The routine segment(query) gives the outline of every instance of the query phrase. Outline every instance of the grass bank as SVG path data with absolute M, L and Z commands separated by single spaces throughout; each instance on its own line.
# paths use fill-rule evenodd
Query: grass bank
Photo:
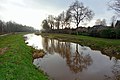
M 103 53 L 111 57 L 113 57 L 113 56 L 120 59 L 120 40 L 109 39 L 99 38 L 92 37 L 79 35 L 75 35 L 63 34 L 55 34 L 45 33 L 40 34 L 44 37 L 47 37 L 56 39 L 64 41 L 72 42 L 77 43 L 81 45 L 83 45 L 91 47 L 92 49 L 99 50 Z
M 0 80 L 48 80 L 48 77 L 47 76 L 43 74 L 43 72 L 37 69 L 36 68 L 32 63 L 32 49 L 25 44 L 23 38 L 23 34 L 16 34 L 12 35 L 0 36 Z

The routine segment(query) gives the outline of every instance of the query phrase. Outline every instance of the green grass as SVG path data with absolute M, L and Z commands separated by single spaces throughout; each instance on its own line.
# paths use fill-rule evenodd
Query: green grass
M 99 38 L 86 36 L 78 35 L 63 34 L 54 34 L 42 33 L 41 35 L 45 37 L 53 38 L 56 39 L 64 41 L 72 42 L 77 43 L 81 45 L 83 45 L 91 47 L 92 49 L 99 50 L 103 53 L 111 57 L 113 56 L 120 59 L 120 40 L 110 39 Z
M 8 49 L 3 53 L 5 54 L 0 54 L 0 80 L 48 80 L 48 77 L 47 76 L 43 74 L 43 72 L 37 69 L 32 63 L 32 48 L 29 47 L 25 44 L 22 36 L 24 35 L 22 34 L 16 34 L 14 35 L 1 36 L 3 37 L 0 36 L 0 47 L 1 49 L 6 48 Z

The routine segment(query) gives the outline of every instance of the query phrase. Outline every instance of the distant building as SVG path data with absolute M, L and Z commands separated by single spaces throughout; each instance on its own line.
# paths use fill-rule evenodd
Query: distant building
M 115 23 L 115 28 L 120 28 L 120 20 L 117 20 L 116 25 Z
M 108 28 L 106 26 L 100 25 L 94 25 L 92 28 L 92 30 L 96 30 L 98 31 Z

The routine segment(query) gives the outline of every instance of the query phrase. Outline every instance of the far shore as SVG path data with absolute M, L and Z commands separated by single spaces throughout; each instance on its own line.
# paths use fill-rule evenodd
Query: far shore
M 41 33 L 40 35 L 44 37 L 53 38 L 58 40 L 70 42 L 77 43 L 81 45 L 88 46 L 95 50 L 100 50 L 102 53 L 111 57 L 117 57 L 115 58 L 120 59 L 120 41 L 118 38 L 117 40 L 113 39 L 109 39 L 99 38 L 86 36 L 78 35 L 63 34 L 57 34 L 53 33 L 55 34 L 51 33 Z

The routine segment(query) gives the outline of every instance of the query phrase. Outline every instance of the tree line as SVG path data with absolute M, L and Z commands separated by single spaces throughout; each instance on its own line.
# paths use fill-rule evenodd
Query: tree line
M 84 5 L 83 3 L 78 1 L 78 0 L 75 1 L 75 2 L 71 4 L 69 8 L 65 11 L 64 11 L 61 13 L 56 17 L 52 15 L 48 15 L 47 19 L 43 20 L 42 23 L 43 31 L 51 31 L 56 29 L 59 30 L 60 29 L 71 28 L 71 24 L 74 23 L 76 26 L 78 28 L 81 22 L 88 21 L 89 21 L 93 18 L 94 14 L 94 12 L 92 10 L 85 6 Z
M 107 26 L 106 21 L 104 18 L 103 20 L 97 19 L 94 26 L 92 27 L 85 27 L 79 26 L 81 22 L 83 22 L 90 21 L 94 16 L 94 12 L 92 10 L 85 6 L 84 5 L 83 3 L 78 1 L 79 0 L 77 0 L 71 4 L 69 8 L 65 11 L 64 11 L 61 13 L 56 17 L 52 15 L 48 15 L 48 17 L 42 21 L 42 25 L 43 29 L 42 32 L 53 33 L 60 33 L 73 34 L 77 35 L 76 34 L 91 36 L 98 37 L 108 38 L 112 38 L 119 39 L 120 37 L 120 21 L 115 22 L 116 20 L 116 16 L 113 16 L 111 19 L 111 26 Z M 111 1 L 110 1 L 108 6 L 110 7 L 108 8 L 115 10 L 115 13 L 116 11 L 118 17 L 119 17 L 120 11 L 120 1 L 118 0 L 113 0 Z M 76 27 L 74 28 L 73 29 L 73 25 L 70 24 L 73 24 L 74 23 Z
M 0 34 L 8 33 L 15 32 L 32 32 L 37 31 L 32 27 L 28 26 L 16 23 L 17 22 L 8 21 L 10 22 L 5 22 L 1 20 L 0 21 Z

